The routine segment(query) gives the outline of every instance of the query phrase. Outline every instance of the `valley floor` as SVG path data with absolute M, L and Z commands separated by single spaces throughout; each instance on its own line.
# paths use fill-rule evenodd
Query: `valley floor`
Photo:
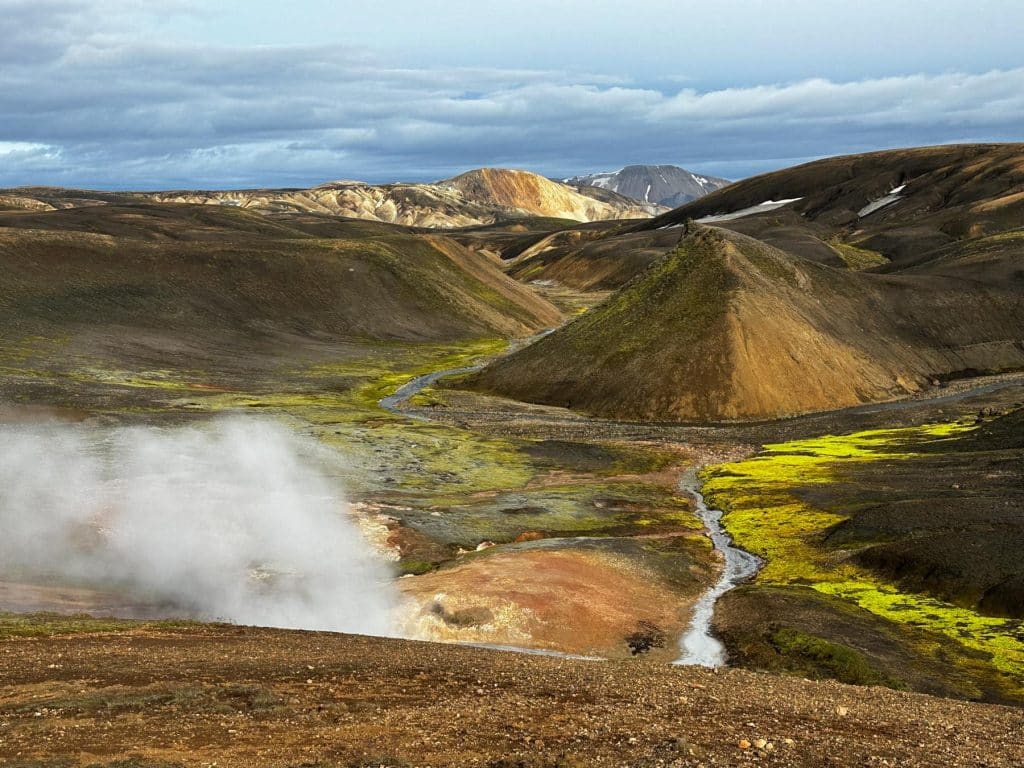
M 383 411 L 377 401 L 421 373 L 470 364 L 503 348 L 502 341 L 486 340 L 464 344 L 365 348 L 293 350 L 287 367 L 201 374 L 180 370 L 130 374 L 65 357 L 64 370 L 40 372 L 13 360 L 1 390 L 9 403 L 50 403 L 50 409 L 18 404 L 0 411 L 0 420 L 25 422 L 55 415 L 103 424 L 192 423 L 213 417 L 245 413 L 278 420 L 335 448 L 344 463 L 337 469 L 365 533 L 406 577 L 397 581 L 408 602 L 401 632 L 415 638 L 529 647 L 611 658 L 630 658 L 629 638 L 642 631 L 658 639 L 647 655 L 650 660 L 674 661 L 694 601 L 717 576 L 717 560 L 676 482 L 686 467 L 717 465 L 755 454 L 758 446 L 780 440 L 964 419 L 982 410 L 1003 411 L 1021 401 L 1022 376 L 1010 375 L 951 384 L 922 399 L 770 422 L 702 427 L 640 424 L 592 419 L 560 409 L 526 405 L 440 387 L 421 392 L 400 406 L 421 420 Z M 900 653 L 887 652 L 882 666 L 869 654 L 866 674 L 847 675 L 832 660 L 807 659 L 805 643 L 784 659 L 751 651 L 751 636 L 741 639 L 736 627 L 773 639 L 783 618 L 813 640 L 840 615 L 820 594 L 811 615 L 803 604 L 778 603 L 785 617 L 752 609 L 767 599 L 781 600 L 774 591 L 750 591 L 727 598 L 717 630 L 730 640 L 733 661 L 755 668 L 769 667 L 812 677 L 832 677 L 1000 701 L 1017 701 L 1014 685 L 990 684 L 986 663 L 973 658 L 970 678 L 950 686 L 961 659 L 906 675 L 935 645 L 893 636 L 893 627 L 874 616 L 830 643 L 829 652 L 876 642 L 879 634 Z M 152 615 L 122 596 L 20 584 L 0 583 L 0 609 Z

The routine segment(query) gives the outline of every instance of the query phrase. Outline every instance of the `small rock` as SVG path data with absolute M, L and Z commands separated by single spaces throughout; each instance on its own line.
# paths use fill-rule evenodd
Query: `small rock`
M 746 739 L 741 739 L 738 743 L 738 747 L 742 750 L 748 750 L 751 746 L 751 742 Z
M 785 738 L 781 741 L 787 746 L 791 746 L 795 743 L 793 739 L 791 738 Z
M 753 742 L 755 747 L 760 750 L 764 750 L 767 744 L 767 740 L 762 738 L 758 738 Z
M 838 716 L 843 717 L 847 716 L 849 713 L 849 709 L 844 706 L 838 706 L 835 711 Z

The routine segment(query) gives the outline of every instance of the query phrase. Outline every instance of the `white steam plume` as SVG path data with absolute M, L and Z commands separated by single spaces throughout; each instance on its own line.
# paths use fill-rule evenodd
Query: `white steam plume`
M 225 420 L 198 427 L 130 427 L 102 430 L 90 426 L 58 424 L 0 427 L 0 578 L 27 574 L 115 590 L 145 601 L 171 605 L 189 616 L 258 625 L 392 635 L 396 598 L 386 566 L 375 558 L 349 519 L 342 493 L 321 468 L 325 449 L 273 423 L 248 420 Z

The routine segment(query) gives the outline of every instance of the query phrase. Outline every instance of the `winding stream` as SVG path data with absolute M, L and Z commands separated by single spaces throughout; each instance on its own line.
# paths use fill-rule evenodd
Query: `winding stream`
M 415 377 L 396 390 L 393 394 L 384 397 L 377 402 L 381 408 L 394 414 L 421 421 L 430 421 L 429 416 L 410 411 L 403 407 L 407 400 L 432 385 L 439 380 L 447 377 L 473 373 L 482 369 L 495 358 L 487 358 L 476 364 L 469 366 L 438 370 Z M 554 332 L 558 328 L 550 328 L 523 339 L 513 340 L 504 354 L 506 356 L 515 352 L 541 338 Z
M 733 545 L 732 538 L 725 532 L 721 523 L 722 511 L 708 507 L 699 489 L 700 484 L 695 470 L 688 470 L 680 480 L 679 488 L 692 496 L 696 502 L 698 516 L 704 524 L 715 549 L 723 554 L 725 563 L 719 580 L 702 595 L 695 605 L 690 625 L 680 642 L 681 655 L 675 664 L 714 667 L 725 666 L 726 654 L 723 644 L 712 634 L 711 625 L 717 600 L 732 588 L 754 576 L 763 564 L 760 558 Z
M 408 399 L 445 377 L 470 373 L 480 370 L 484 364 L 479 365 L 441 370 L 419 376 L 409 381 L 398 389 L 394 393 L 383 398 L 379 402 L 380 407 L 394 414 L 421 421 L 430 421 L 429 417 L 405 410 L 401 407 Z

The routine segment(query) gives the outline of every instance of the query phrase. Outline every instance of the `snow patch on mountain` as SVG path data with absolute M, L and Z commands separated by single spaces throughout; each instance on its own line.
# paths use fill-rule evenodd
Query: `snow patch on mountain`
M 871 214 L 902 199 L 903 195 L 901 194 L 907 185 L 903 184 L 890 190 L 888 194 L 870 203 L 858 211 L 858 217 L 862 218 Z
M 803 199 L 799 197 L 786 199 L 778 200 L 768 200 L 756 205 L 728 213 L 711 215 L 697 219 L 698 222 L 705 223 L 709 223 L 729 221 L 753 215 L 778 209 L 787 205 Z

